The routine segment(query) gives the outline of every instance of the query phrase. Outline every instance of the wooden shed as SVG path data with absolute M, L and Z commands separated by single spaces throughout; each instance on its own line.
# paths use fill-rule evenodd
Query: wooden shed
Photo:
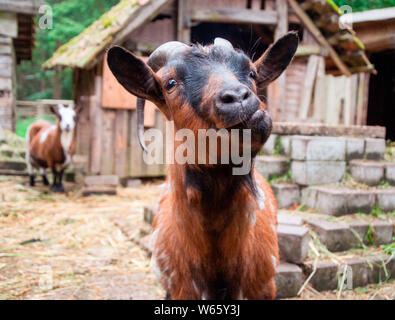
M 295 59 L 285 74 L 263 92 L 274 121 L 284 121 L 298 119 L 335 124 L 364 124 L 367 78 L 362 72 L 372 72 L 374 68 L 365 55 L 363 45 L 349 28 L 340 29 L 338 8 L 330 0 L 122 0 L 79 35 L 58 49 L 52 58 L 45 63 L 45 68 L 69 67 L 74 69 L 74 94 L 75 104 L 84 106 L 77 129 L 77 153 L 87 157 L 87 171 L 91 174 L 115 174 L 121 177 L 141 177 L 162 175 L 166 172 L 163 165 L 146 165 L 143 160 L 136 133 L 136 123 L 135 98 L 118 85 L 105 63 L 106 48 L 112 44 L 121 44 L 142 56 L 147 56 L 162 43 L 175 39 L 185 42 L 211 43 L 216 36 L 224 37 L 253 57 L 258 58 L 273 41 L 290 30 L 298 30 L 302 40 Z M 148 127 L 164 128 L 163 118 L 154 105 L 148 105 L 144 124 Z
M 9 130 L 15 130 L 15 113 L 16 91 L 16 65 L 23 60 L 30 60 L 32 56 L 32 50 L 34 43 L 34 35 L 35 29 L 34 16 L 38 13 L 39 7 L 44 2 L 33 0 L 0 0 L 0 127 Z
M 386 138 L 395 141 L 395 76 L 395 7 L 382 9 L 372 10 L 361 12 L 351 13 L 343 16 L 341 20 L 351 23 L 358 36 L 364 44 L 370 59 L 375 65 L 377 74 L 371 76 L 369 84 L 369 96 L 367 110 L 367 119 L 366 124 L 371 125 L 378 125 L 386 127 Z

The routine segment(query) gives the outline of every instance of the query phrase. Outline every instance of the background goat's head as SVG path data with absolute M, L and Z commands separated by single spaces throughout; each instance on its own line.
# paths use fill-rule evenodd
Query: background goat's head
M 122 47 L 114 46 L 108 51 L 108 65 L 119 82 L 131 93 L 141 98 L 150 100 L 156 104 L 168 120 L 173 120 L 176 130 L 184 128 L 190 129 L 195 133 L 200 129 L 251 129 L 252 137 L 253 153 L 257 152 L 262 146 L 270 134 L 271 128 L 271 118 L 265 110 L 264 104 L 259 98 L 257 92 L 279 77 L 291 61 L 298 46 L 298 38 L 295 32 L 290 32 L 275 43 L 254 63 L 242 51 L 233 48 L 229 41 L 219 38 L 215 39 L 214 44 L 207 46 L 194 45 L 190 46 L 175 41 L 163 44 L 153 52 L 146 63 Z M 137 108 L 141 141 L 144 101 L 139 99 Z

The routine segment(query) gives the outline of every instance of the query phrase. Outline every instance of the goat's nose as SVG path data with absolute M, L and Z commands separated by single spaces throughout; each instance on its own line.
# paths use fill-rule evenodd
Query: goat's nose
M 249 89 L 243 86 L 238 86 L 240 87 L 237 87 L 226 89 L 221 90 L 218 94 L 218 102 L 224 106 L 229 105 L 236 103 L 241 103 L 249 98 L 251 94 Z
M 71 128 L 69 124 L 67 124 L 65 129 L 67 130 L 65 131 L 70 131 L 70 127 Z

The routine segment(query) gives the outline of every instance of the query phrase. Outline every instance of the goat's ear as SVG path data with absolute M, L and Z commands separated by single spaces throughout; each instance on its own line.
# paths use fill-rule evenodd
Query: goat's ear
M 143 61 L 127 50 L 119 46 L 113 46 L 108 51 L 107 59 L 108 65 L 113 74 L 120 84 L 129 92 L 141 98 L 150 100 L 157 104 L 164 104 L 164 99 L 160 84 L 151 68 Z
M 50 106 L 50 110 L 55 116 L 59 117 L 59 112 L 58 107 Z
M 265 88 L 270 83 L 279 77 L 289 64 L 292 60 L 298 46 L 299 40 L 296 32 L 289 32 L 278 40 L 268 48 L 265 52 L 255 63 L 257 70 L 258 75 L 257 79 L 257 83 L 259 88 Z

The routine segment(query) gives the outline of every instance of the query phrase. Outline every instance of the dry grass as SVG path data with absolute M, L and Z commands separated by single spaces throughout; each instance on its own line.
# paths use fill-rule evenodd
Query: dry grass
M 113 221 L 126 220 L 138 230 L 144 225 L 142 218 L 143 205 L 148 204 L 158 197 L 160 189 L 157 185 L 145 185 L 139 189 L 120 189 L 118 197 L 98 196 L 86 198 L 79 197 L 79 192 L 71 192 L 66 195 L 55 195 L 47 193 L 44 188 L 33 189 L 17 182 L 14 179 L 0 182 L 0 197 L 2 201 L 0 207 L 0 299 L 135 299 L 154 299 L 163 297 L 163 292 L 150 270 L 150 262 L 145 252 L 126 238 Z M 52 289 L 45 282 L 52 277 Z M 75 188 L 68 184 L 67 189 Z

